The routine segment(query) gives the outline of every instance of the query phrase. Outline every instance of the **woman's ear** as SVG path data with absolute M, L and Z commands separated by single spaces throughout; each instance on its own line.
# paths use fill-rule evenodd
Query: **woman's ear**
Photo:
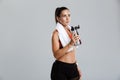
M 59 17 L 56 17 L 57 21 L 60 22 Z

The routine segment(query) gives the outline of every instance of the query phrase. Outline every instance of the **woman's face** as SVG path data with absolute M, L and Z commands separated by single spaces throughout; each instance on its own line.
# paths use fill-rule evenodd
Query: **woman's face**
M 71 18 L 70 17 L 70 11 L 66 9 L 67 10 L 63 10 L 60 15 L 60 17 L 58 17 L 58 22 L 59 22 L 64 26 L 66 26 L 64 27 L 68 26 Z

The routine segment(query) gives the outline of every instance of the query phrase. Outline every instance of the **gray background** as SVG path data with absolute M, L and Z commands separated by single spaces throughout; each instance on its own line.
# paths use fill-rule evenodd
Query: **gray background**
M 65 6 L 69 8 L 71 12 L 71 17 L 72 19 L 70 24 L 74 26 L 80 24 L 81 28 L 79 32 L 81 36 L 82 44 L 78 49 L 77 47 L 77 56 L 76 56 L 83 75 L 83 80 L 120 80 L 120 25 L 120 0 L 63 0 L 40 0 L 0 0 L 0 80 L 50 80 L 50 73 L 52 64 L 54 60 L 54 58 L 52 54 L 51 45 L 51 34 L 55 27 L 54 14 L 55 8 L 61 6 Z

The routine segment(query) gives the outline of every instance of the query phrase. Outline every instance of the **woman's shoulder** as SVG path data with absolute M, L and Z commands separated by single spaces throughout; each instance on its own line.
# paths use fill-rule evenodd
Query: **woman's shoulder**
M 58 31 L 55 29 L 52 33 L 52 39 L 58 39 Z
M 55 29 L 52 34 L 52 36 L 58 36 L 58 32 L 57 29 Z

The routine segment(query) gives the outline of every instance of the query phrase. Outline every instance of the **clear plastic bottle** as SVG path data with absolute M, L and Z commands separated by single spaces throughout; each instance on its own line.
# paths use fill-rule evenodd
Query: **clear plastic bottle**
M 71 30 L 74 37 L 75 36 L 79 35 L 78 31 L 76 30 L 80 28 L 79 25 L 75 27 L 71 26 Z M 81 44 L 81 40 L 79 38 L 78 42 L 77 40 L 75 44 L 73 45 L 78 46 Z

